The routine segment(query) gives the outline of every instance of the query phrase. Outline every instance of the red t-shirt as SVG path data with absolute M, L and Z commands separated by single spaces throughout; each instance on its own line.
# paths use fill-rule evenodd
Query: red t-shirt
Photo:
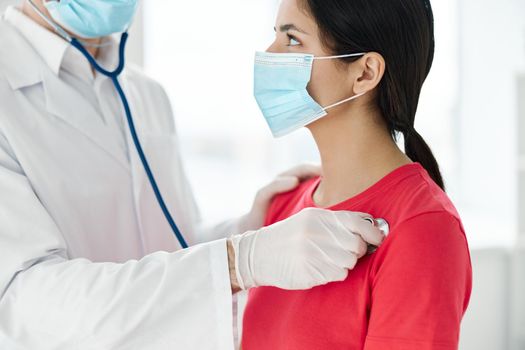
M 385 218 L 390 224 L 390 233 L 382 245 L 376 252 L 361 259 L 345 281 L 314 288 L 306 291 L 286 291 L 270 287 L 261 287 L 251 291 L 244 316 L 242 350 L 296 350 L 320 349 L 371 350 L 442 350 L 457 349 L 461 319 L 467 307 L 471 291 L 472 273 L 468 245 L 458 213 L 447 196 L 432 180 L 420 164 L 414 163 L 399 168 L 359 195 L 334 206 L 329 209 L 365 212 L 377 217 Z M 305 208 L 315 206 L 312 196 L 320 181 L 318 177 L 304 183 L 294 191 L 276 197 L 269 210 L 266 225 L 285 219 Z

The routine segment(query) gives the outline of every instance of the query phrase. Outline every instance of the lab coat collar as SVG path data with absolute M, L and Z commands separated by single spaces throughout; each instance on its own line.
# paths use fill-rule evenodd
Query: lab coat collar
M 108 133 L 112 132 L 101 123 L 95 123 L 94 118 L 98 113 L 77 91 L 69 86 L 58 77 L 20 32 L 2 18 L 0 22 L 0 46 L 2 50 L 0 57 L 0 76 L 5 76 L 12 89 L 17 90 L 41 83 L 43 84 L 48 112 L 54 115 L 81 132 L 113 157 L 126 169 L 130 169 L 129 161 L 124 153 L 117 143 L 114 136 Z
M 58 76 L 66 51 L 72 46 L 67 41 L 37 23 L 26 15 L 20 10 L 13 6 L 9 6 L 4 13 L 5 20 L 18 30 L 43 60 L 51 69 Z
M 2 53 L 0 56 L 0 71 L 6 78 L 13 90 L 15 90 L 36 84 L 42 81 L 41 73 L 42 67 L 42 59 L 35 55 L 34 49 L 20 33 L 2 17 L 0 21 L 0 46 L 2 49 Z
M 30 45 L 49 67 L 57 77 L 62 69 L 72 74 L 89 83 L 93 83 L 94 79 L 93 72 L 90 64 L 86 58 L 75 48 L 68 42 L 58 35 L 42 26 L 27 16 L 14 6 L 9 6 L 6 10 L 4 15 L 5 21 L 15 27 L 23 36 Z M 118 50 L 119 52 L 119 43 L 113 36 L 109 36 L 103 39 L 105 44 L 99 48 L 97 60 L 100 65 L 110 71 L 116 68 L 119 63 Z
M 46 108 L 48 112 L 60 118 L 84 134 L 114 157 L 119 163 L 127 169 L 130 169 L 129 161 L 113 134 L 113 130 L 104 126 L 101 121 L 97 119 L 98 112 L 77 91 L 55 76 L 49 70 L 43 73 L 43 82 L 46 100 Z

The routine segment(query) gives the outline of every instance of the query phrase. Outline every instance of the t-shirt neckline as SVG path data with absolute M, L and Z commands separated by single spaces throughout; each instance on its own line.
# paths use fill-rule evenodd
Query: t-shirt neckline
M 324 209 L 333 210 L 344 210 L 363 202 L 390 186 L 394 183 L 404 178 L 417 173 L 421 173 L 424 169 L 417 161 L 409 164 L 403 165 L 395 169 L 382 178 L 377 182 L 362 192 L 352 197 L 341 202 Z M 319 208 L 313 200 L 313 196 L 320 183 L 323 178 L 319 177 L 309 186 L 304 197 L 305 207 L 314 207 Z

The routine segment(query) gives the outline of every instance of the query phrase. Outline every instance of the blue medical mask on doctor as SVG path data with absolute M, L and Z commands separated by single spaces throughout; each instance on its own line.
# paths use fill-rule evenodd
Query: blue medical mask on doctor
M 45 0 L 44 4 L 54 21 L 55 21 L 65 29 L 78 36 L 84 38 L 96 38 L 126 31 L 132 22 L 138 6 L 138 0 Z
M 311 123 L 327 115 L 327 110 L 360 97 L 363 93 L 324 107 L 318 104 L 308 93 L 307 86 L 311 79 L 312 69 L 315 60 L 334 59 L 349 57 L 358 57 L 366 54 L 361 53 L 333 56 L 316 57 L 310 54 L 257 52 L 255 57 L 254 76 L 254 96 L 274 136 L 279 137 L 286 135 Z

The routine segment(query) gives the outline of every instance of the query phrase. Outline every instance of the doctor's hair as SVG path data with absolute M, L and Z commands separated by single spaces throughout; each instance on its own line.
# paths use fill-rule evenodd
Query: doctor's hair
M 320 38 L 324 46 L 336 55 L 340 55 L 355 52 L 376 52 L 383 56 L 386 63 L 385 73 L 377 89 L 377 104 L 393 138 L 397 139 L 398 133 L 403 133 L 405 142 L 405 152 L 407 156 L 424 167 L 437 185 L 445 190 L 444 182 L 437 162 L 430 148 L 420 134 L 415 130 L 414 123 L 422 86 L 432 66 L 435 45 L 434 36 L 434 20 L 430 0 L 298 0 L 305 10 L 316 22 L 320 30 Z M 342 58 L 348 64 L 360 58 Z

